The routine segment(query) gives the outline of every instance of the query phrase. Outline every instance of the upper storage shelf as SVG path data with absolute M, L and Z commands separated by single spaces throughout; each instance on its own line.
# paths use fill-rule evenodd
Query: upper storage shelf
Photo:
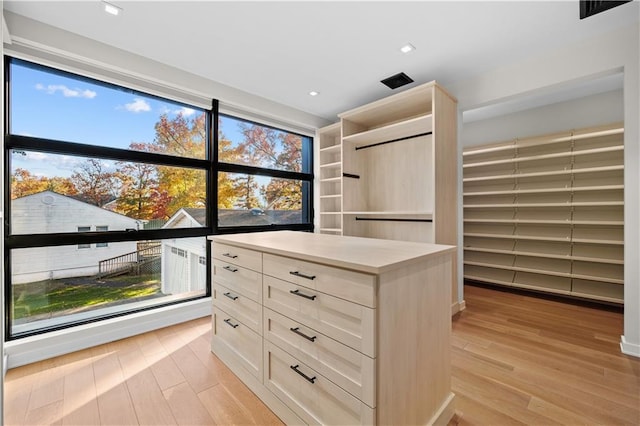
M 418 133 L 424 132 L 425 121 L 430 121 L 433 108 L 433 89 L 436 83 L 433 82 L 416 87 L 349 111 L 339 114 L 343 124 L 343 142 L 353 135 L 363 134 L 375 129 L 380 129 L 380 135 L 376 132 L 370 133 L 374 138 L 366 142 L 370 143 L 377 138 L 389 138 L 393 139 L 396 135 L 404 133 L 401 137 L 411 133 L 410 129 L 413 124 L 421 129 Z M 415 123 L 409 123 L 414 117 L 419 121 Z M 433 124 L 427 123 L 428 129 L 431 130 Z M 403 123 L 398 127 L 391 126 L 396 123 Z M 402 127 L 406 125 L 407 129 Z M 440 90 L 444 92 L 440 86 Z
M 432 115 L 428 114 L 415 117 L 401 122 L 397 122 L 370 130 L 352 134 L 343 138 L 343 143 L 354 147 L 358 147 L 397 140 L 408 137 L 429 134 L 432 130 Z

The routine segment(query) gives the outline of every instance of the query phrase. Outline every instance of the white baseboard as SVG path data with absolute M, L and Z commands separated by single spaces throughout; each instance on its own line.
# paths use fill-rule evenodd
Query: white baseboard
M 84 349 L 183 322 L 211 315 L 211 297 L 159 308 L 61 330 L 43 334 L 31 336 L 4 343 L 5 358 L 4 369 L 12 368 Z
M 631 356 L 640 357 L 640 344 L 634 344 L 626 341 L 624 334 L 621 338 L 620 346 L 622 353 L 626 354 Z

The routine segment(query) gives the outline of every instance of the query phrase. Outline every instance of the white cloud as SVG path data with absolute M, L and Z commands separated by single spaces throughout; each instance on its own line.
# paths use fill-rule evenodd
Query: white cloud
M 179 109 L 174 111 L 172 111 L 176 114 L 182 114 L 182 116 L 187 117 L 191 116 L 191 115 L 195 114 L 196 111 L 194 109 L 186 107 L 183 107 Z
M 134 98 L 134 101 L 130 103 L 124 104 L 124 108 L 128 111 L 136 113 L 143 112 L 147 112 L 151 110 L 151 106 L 143 99 L 139 98 Z
M 43 91 L 48 94 L 52 95 L 58 92 L 62 93 L 63 97 L 77 97 L 81 98 L 92 99 L 97 96 L 97 92 L 87 89 L 83 90 L 78 88 L 74 89 L 71 89 L 64 85 L 44 85 L 39 83 L 34 87 L 38 90 Z

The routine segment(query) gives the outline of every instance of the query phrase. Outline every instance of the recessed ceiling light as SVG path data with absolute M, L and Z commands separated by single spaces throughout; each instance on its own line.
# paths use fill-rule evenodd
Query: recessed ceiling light
M 319 95 L 319 92 L 315 91 L 310 91 L 309 94 L 311 96 L 315 96 Z
M 403 53 L 408 53 L 414 50 L 415 50 L 415 48 L 412 44 L 408 43 L 407 44 L 401 47 L 400 50 Z
M 105 12 L 109 13 L 110 14 L 116 16 L 123 10 L 119 7 L 109 3 L 103 1 L 104 8 Z

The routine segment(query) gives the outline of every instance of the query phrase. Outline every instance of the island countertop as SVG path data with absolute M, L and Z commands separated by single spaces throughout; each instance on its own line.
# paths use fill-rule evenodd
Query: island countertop
M 456 246 L 356 237 L 331 235 L 294 231 L 275 231 L 271 232 L 262 232 L 208 236 L 209 240 L 238 247 L 320 263 L 373 274 L 380 274 L 434 257 L 455 251 Z

